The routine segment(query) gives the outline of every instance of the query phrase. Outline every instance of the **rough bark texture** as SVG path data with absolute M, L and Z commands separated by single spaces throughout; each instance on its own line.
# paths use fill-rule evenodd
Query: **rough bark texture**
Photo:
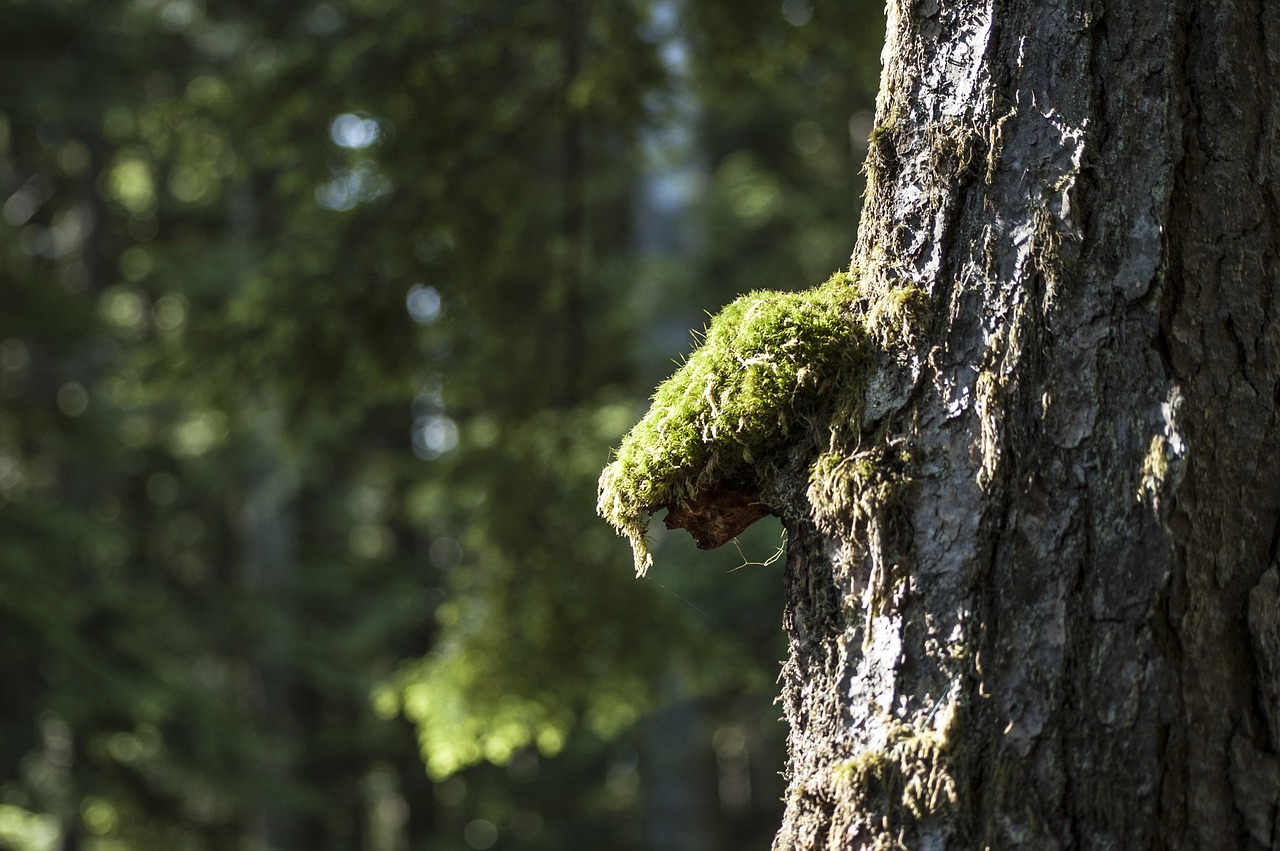
M 787 627 L 792 651 L 783 673 L 783 704 L 791 729 L 787 813 L 774 849 L 942 848 L 1280 849 L 1280 576 L 1276 563 L 1280 516 L 1280 287 L 1280 2 L 893 2 L 864 216 L 855 255 L 870 310 L 894 293 L 920 294 L 900 328 L 881 328 L 882 363 L 854 420 L 832 423 L 830 447 L 763 488 L 789 529 Z

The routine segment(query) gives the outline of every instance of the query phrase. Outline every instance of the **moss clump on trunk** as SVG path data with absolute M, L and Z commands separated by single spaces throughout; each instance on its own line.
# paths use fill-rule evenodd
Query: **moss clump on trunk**
M 832 396 L 837 384 L 847 380 L 861 347 L 862 327 L 852 314 L 859 293 L 854 275 L 840 272 L 820 286 L 801 292 L 754 292 L 736 299 L 711 320 L 702 344 L 673 376 L 657 387 L 649 412 L 627 435 L 600 477 L 598 511 L 632 546 L 638 576 L 653 563 L 645 538 L 650 517 L 661 508 L 672 509 L 667 522 L 689 528 L 702 547 L 716 546 L 768 511 L 742 508 L 742 494 L 756 496 L 759 467 L 795 440 L 796 433 L 811 426 L 822 398 Z M 718 516 L 717 506 L 733 506 L 732 517 Z

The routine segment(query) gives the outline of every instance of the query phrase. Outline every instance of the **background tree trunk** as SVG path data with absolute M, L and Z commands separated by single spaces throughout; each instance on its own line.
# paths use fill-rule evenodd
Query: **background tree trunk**
M 791 653 L 783 674 L 783 704 L 791 726 L 788 809 L 774 848 L 1280 848 L 1280 585 L 1276 565 L 1280 486 L 1277 256 L 1280 252 L 1279 146 L 1280 3 L 958 2 L 890 2 L 882 87 L 868 162 L 869 189 L 853 265 L 862 271 L 869 315 L 888 299 L 918 296 L 901 327 L 882 327 L 885 355 L 855 422 L 833 422 L 828 464 L 767 485 L 789 531 L 787 626 Z

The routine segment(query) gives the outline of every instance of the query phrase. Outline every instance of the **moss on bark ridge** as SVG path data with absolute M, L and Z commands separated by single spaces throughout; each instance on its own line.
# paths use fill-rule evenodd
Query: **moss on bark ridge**
M 853 306 L 859 295 L 855 275 L 842 271 L 821 285 L 801 292 L 753 292 L 736 299 L 711 320 L 702 344 L 676 373 L 657 388 L 649 412 L 624 439 L 600 477 L 598 512 L 631 543 L 639 576 L 653 563 L 645 537 L 650 517 L 659 509 L 685 507 L 698 495 L 727 485 L 752 492 L 759 466 L 795 441 L 797 434 L 811 426 L 819 403 L 853 372 L 850 368 L 861 349 L 862 325 L 853 316 Z

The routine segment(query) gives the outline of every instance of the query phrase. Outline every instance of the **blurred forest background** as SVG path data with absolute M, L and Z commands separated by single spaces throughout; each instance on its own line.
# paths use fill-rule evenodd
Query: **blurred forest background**
M 773 698 L 782 645 L 780 567 L 777 523 L 711 555 L 684 538 L 659 536 L 655 570 L 637 583 L 628 548 L 594 514 L 596 475 L 711 311 L 748 289 L 803 289 L 845 265 L 852 247 L 883 31 L 880 0 L 571 0 L 488 3 L 471 0 L 0 0 L 0 847 L 19 851 L 587 849 L 767 849 L 781 814 L 784 731 Z

